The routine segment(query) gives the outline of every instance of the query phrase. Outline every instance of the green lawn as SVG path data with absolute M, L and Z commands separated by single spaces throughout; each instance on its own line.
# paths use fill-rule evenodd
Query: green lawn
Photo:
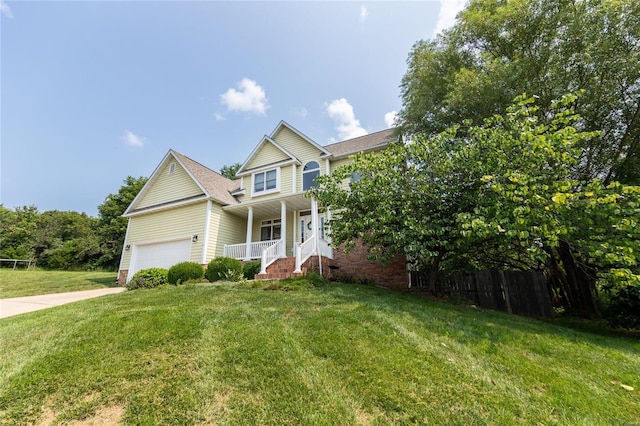
M 79 272 L 57 271 L 31 270 L 16 270 L 0 268 L 0 298 L 7 298 L 76 291 L 97 289 L 116 286 L 115 282 L 116 276 L 116 272 Z
M 204 284 L 126 292 L 0 320 L 0 424 L 66 424 L 77 421 L 95 424 L 311 424 L 315 425 L 388 424 L 498 424 L 628 425 L 640 422 L 640 341 L 632 339 L 591 334 L 556 325 L 506 314 L 444 304 L 403 293 L 355 285 L 330 284 L 326 287 L 288 291 L 242 288 L 228 284 Z

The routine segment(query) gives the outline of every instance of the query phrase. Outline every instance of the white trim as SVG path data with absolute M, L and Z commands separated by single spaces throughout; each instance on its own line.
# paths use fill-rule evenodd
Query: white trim
M 249 205 L 248 209 L 247 222 L 246 239 L 245 244 L 246 242 L 245 260 L 250 262 L 251 258 L 251 245 L 252 239 L 253 217 L 253 207 Z
M 127 227 L 125 235 L 125 240 L 124 238 L 122 249 L 119 267 L 118 271 L 119 273 L 122 269 L 125 253 L 125 248 L 127 244 L 129 233 L 130 228 L 131 218 L 127 218 Z M 130 258 L 129 265 L 130 266 L 131 264 L 131 260 Z M 128 267 L 127 270 L 129 269 Z
M 276 127 L 269 137 L 273 138 L 280 131 L 282 127 L 286 127 L 304 140 L 312 145 L 319 150 L 322 154 L 328 156 L 332 154 L 323 147 L 318 144 L 288 123 L 282 120 Z
M 210 226 L 212 206 L 212 201 L 208 200 L 207 204 L 207 208 L 205 218 L 205 224 L 203 244 L 201 259 L 201 264 L 206 264 L 206 257 L 208 249 Z
M 325 173 L 326 175 L 330 175 L 330 162 L 329 158 L 326 158 L 325 161 Z
M 281 160 L 281 162 L 289 162 L 291 161 L 299 163 L 299 161 L 294 155 L 267 136 L 264 136 L 260 142 L 254 149 L 249 156 L 243 163 L 241 167 L 237 172 L 236 176 L 241 176 L 253 169 L 247 169 L 247 166 L 254 158 L 266 143 L 270 143 L 276 148 L 281 151 L 284 155 L 289 158 L 286 160 Z
M 305 164 L 302 170 L 302 191 L 305 191 L 313 186 L 314 182 L 312 180 L 312 184 L 309 188 L 305 188 L 305 174 L 310 174 L 311 172 L 315 172 L 317 171 L 319 177 L 321 174 L 321 167 L 319 162 L 315 160 L 312 159 L 305 163 Z M 312 162 L 314 162 L 317 166 L 318 167 L 313 169 L 307 170 L 305 172 L 305 168 Z
M 282 252 L 283 255 L 286 256 L 286 252 L 287 230 L 286 221 L 287 217 L 286 212 L 286 202 L 282 200 L 281 202 L 280 200 L 281 206 L 281 225 L 280 238 L 283 242 L 284 246 Z
M 171 162 L 169 165 L 169 173 L 167 174 L 171 175 L 175 174 L 176 168 L 176 164 L 175 162 Z
M 154 206 L 150 206 L 142 209 L 138 211 L 129 212 L 129 213 L 126 212 L 121 216 L 129 218 L 138 216 L 154 212 L 182 207 L 185 206 L 198 203 L 206 200 L 210 200 L 212 199 L 205 194 L 204 194 L 195 198 L 184 201 L 179 201 L 169 202 L 165 204 Z
M 280 192 L 281 176 L 281 170 L 278 166 L 278 168 L 272 168 L 257 172 L 252 173 L 251 178 L 251 196 L 256 197 L 264 195 L 276 193 Z M 276 171 L 276 184 L 275 188 L 266 189 L 267 180 L 266 179 L 266 174 L 271 171 Z M 265 188 L 264 190 L 256 192 L 255 189 L 255 176 L 258 174 L 264 174 L 265 176 L 264 184 Z
M 291 191 L 294 195 L 297 191 L 297 166 L 298 165 L 294 164 L 292 166 L 292 191 Z

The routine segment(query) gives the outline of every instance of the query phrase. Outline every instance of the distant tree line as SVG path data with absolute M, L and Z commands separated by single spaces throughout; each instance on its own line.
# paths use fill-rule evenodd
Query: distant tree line
M 121 216 L 146 182 L 148 178 L 140 177 L 136 178 L 129 176 L 124 180 L 124 184 L 117 193 L 108 195 L 98 209 L 98 217 L 91 217 L 84 213 L 54 210 L 41 212 L 34 206 L 22 206 L 12 210 L 0 205 L 0 258 L 13 259 L 29 259 L 36 260 L 38 266 L 49 269 L 97 269 L 116 270 L 118 267 L 127 226 L 127 220 Z

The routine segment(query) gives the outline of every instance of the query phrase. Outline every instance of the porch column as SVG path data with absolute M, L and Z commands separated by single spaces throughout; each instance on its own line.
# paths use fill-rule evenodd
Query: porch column
M 252 235 L 253 213 L 253 209 L 250 205 L 248 208 L 247 225 L 246 238 L 246 242 L 245 261 L 251 261 L 251 243 Z
M 318 237 L 319 239 L 318 232 L 319 221 L 318 214 L 318 206 L 316 198 L 312 198 L 311 201 L 312 229 L 312 233 L 311 235 L 314 240 L 314 252 L 318 254 Z
M 282 257 L 286 257 L 286 243 L 287 239 L 286 220 L 286 203 L 285 201 L 281 201 L 281 234 L 282 246 L 282 250 L 280 254 Z

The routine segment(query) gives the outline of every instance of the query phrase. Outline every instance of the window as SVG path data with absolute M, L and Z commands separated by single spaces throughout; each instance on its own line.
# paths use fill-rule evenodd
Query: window
M 176 169 L 176 165 L 175 163 L 171 163 L 169 169 L 169 173 L 170 175 L 174 174 Z
M 274 169 L 263 172 L 253 174 L 253 193 L 268 192 L 274 191 L 278 189 L 278 169 Z
M 281 238 L 281 219 L 275 219 L 271 220 L 266 220 L 261 222 L 260 241 L 268 241 L 277 240 Z
M 318 163 L 314 161 L 311 161 L 304 166 L 302 174 L 303 180 L 303 191 L 313 187 L 317 187 L 319 185 L 313 180 L 320 175 L 320 168 Z

